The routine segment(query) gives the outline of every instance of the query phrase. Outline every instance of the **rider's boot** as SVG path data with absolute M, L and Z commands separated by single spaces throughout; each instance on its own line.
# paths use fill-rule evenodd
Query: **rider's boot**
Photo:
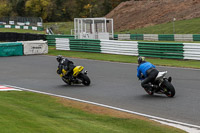
M 68 71 L 65 76 L 66 77 L 68 78 L 71 83 L 72 78 L 71 73 Z
M 159 86 L 157 85 L 151 85 L 151 91 L 153 91 L 157 92 L 159 88 Z
M 159 86 L 158 85 L 154 85 L 153 87 L 155 92 L 157 92 L 159 90 Z
M 154 91 L 154 88 L 152 84 L 148 89 L 151 93 L 152 92 Z

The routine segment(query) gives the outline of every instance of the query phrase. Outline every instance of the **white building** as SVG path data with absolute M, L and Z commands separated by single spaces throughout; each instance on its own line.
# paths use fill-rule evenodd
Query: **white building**
M 113 23 L 113 19 L 103 18 L 74 18 L 74 34 L 76 39 L 105 39 L 107 40 L 112 39 L 114 38 Z

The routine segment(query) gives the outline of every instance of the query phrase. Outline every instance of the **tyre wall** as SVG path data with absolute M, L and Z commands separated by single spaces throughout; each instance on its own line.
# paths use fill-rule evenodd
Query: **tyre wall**
M 7 32 L 0 32 L 0 42 L 10 42 L 23 41 L 38 40 L 46 40 L 46 35 L 42 34 L 37 34 L 23 33 Z
M 57 38 L 56 41 L 56 49 L 59 50 L 83 51 L 86 52 L 95 52 L 113 54 L 129 55 L 138 56 L 154 57 L 158 58 L 179 59 L 185 59 L 200 60 L 200 43 L 179 43 L 171 42 L 173 43 L 161 42 L 147 42 L 127 41 L 107 40 L 99 40 L 79 39 L 75 39 Z

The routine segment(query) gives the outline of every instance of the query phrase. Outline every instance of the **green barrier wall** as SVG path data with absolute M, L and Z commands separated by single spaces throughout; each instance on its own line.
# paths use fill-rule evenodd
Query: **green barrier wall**
M 22 43 L 0 43 L 0 56 L 19 56 L 23 55 L 23 48 Z
M 152 34 L 154 35 L 158 35 L 158 40 L 161 41 L 175 41 L 176 39 L 175 35 L 177 34 Z M 144 36 L 147 34 L 130 34 L 130 40 L 144 40 Z M 189 40 L 191 39 L 192 42 L 192 40 L 195 41 L 200 41 L 200 34 L 192 34 L 194 35 L 190 38 L 189 38 L 185 37 L 187 38 L 181 37 L 182 40 L 186 40 L 190 39 Z M 117 40 L 118 40 L 118 36 L 116 35 L 114 35 L 114 39 Z M 127 40 L 127 38 L 123 39 L 126 40 Z M 186 35 L 188 34 L 184 34 L 182 35 Z M 180 39 L 179 37 L 178 39 Z M 149 41 L 151 41 L 150 39 Z
M 193 37 L 193 41 L 200 41 L 200 35 L 198 34 L 194 34 Z
M 65 38 L 74 39 L 74 36 L 72 35 L 46 35 L 46 39 L 49 46 L 53 45 L 54 47 L 56 45 L 56 41 L 55 38 Z
M 181 43 L 166 43 L 150 42 L 138 42 L 138 50 L 139 56 L 155 57 L 162 58 L 170 58 L 179 59 L 183 59 L 183 44 Z
M 143 34 L 130 34 L 130 39 L 133 40 L 144 40 L 144 38 Z
M 114 36 L 114 40 L 118 40 L 118 35 L 116 33 Z
M 70 50 L 74 51 L 78 51 L 91 52 L 96 52 L 100 53 L 101 51 L 100 40 L 88 39 L 70 39 Z
M 174 41 L 174 35 L 172 34 L 161 34 L 159 35 L 158 36 L 158 40 L 161 41 Z
M 33 30 L 33 27 L 37 27 L 37 31 L 44 31 L 44 28 L 43 27 L 33 26 L 28 26 L 28 29 Z M 11 25 L 10 24 L 11 28 L 15 28 L 20 25 Z M 0 28 L 5 28 L 5 25 L 0 25 Z M 25 26 L 20 26 L 20 29 L 24 29 Z

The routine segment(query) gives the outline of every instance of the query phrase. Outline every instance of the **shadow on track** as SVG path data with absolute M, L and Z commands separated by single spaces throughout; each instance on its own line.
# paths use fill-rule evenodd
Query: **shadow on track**
M 61 88 L 65 89 L 69 89 L 74 88 L 72 89 L 81 88 L 87 88 L 91 86 L 86 86 L 79 84 L 81 85 L 77 84 L 71 85 L 63 84 L 61 85 L 56 86 L 56 88 L 62 89 Z
M 174 99 L 172 98 L 167 97 L 164 95 L 154 95 L 156 94 L 152 95 L 145 94 L 143 95 L 137 96 L 143 99 L 167 99 L 165 98 L 170 99 Z

